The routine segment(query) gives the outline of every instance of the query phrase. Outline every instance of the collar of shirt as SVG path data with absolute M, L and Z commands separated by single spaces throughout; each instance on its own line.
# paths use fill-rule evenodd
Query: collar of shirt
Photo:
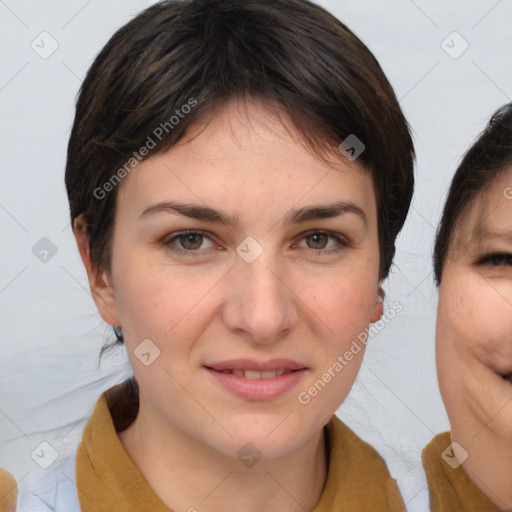
M 451 512 L 459 510 L 470 512 L 495 512 L 499 510 L 470 479 L 461 466 L 457 462 L 451 449 L 451 441 L 450 432 L 446 432 L 436 435 L 422 452 L 422 460 L 429 486 L 431 512 Z
M 81 512 L 102 512 L 106 510 L 122 510 L 126 512 L 139 512 L 146 509 L 155 512 L 172 512 L 156 495 L 124 449 L 116 433 L 127 427 L 136 416 L 138 409 L 138 396 L 135 382 L 133 378 L 104 392 L 98 400 L 92 415 L 85 428 L 76 455 L 76 482 Z M 372 447 L 363 441 L 334 415 L 326 426 L 326 437 L 328 468 L 327 480 L 319 502 L 312 512 L 366 512 L 370 510 L 382 512 L 397 512 L 405 508 L 396 483 L 390 475 L 384 461 Z

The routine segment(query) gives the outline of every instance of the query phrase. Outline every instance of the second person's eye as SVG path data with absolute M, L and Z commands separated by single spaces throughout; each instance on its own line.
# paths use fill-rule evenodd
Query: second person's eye
M 479 264 L 496 267 L 501 266 L 512 266 L 512 254 L 504 253 L 498 253 L 494 254 L 487 255 L 479 259 Z

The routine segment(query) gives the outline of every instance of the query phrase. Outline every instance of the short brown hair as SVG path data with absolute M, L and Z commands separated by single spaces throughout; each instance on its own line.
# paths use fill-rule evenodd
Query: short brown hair
M 450 246 L 453 241 L 454 233 L 460 218 L 477 197 L 484 187 L 489 184 L 508 166 L 512 164 L 512 102 L 501 107 L 494 113 L 486 127 L 467 151 L 457 169 L 451 183 L 436 236 L 433 258 L 435 280 L 438 287 L 440 285 L 443 269 Z
M 409 128 L 390 84 L 372 53 L 346 26 L 323 8 L 307 0 L 175 0 L 159 2 L 142 12 L 115 33 L 95 59 L 83 83 L 77 100 L 76 113 L 68 148 L 65 180 L 70 206 L 71 223 L 81 214 L 88 235 L 91 258 L 100 270 L 110 270 L 111 242 L 115 217 L 117 189 L 111 179 L 126 174 L 126 162 L 138 152 L 158 126 L 165 127 L 151 155 L 171 148 L 194 122 L 236 98 L 255 98 L 287 113 L 304 141 L 319 153 L 328 145 L 334 149 L 349 136 L 356 136 L 365 146 L 357 161 L 371 174 L 377 201 L 380 260 L 380 278 L 386 278 L 395 252 L 395 240 L 404 223 L 412 198 L 414 150 Z M 176 123 L 171 122 L 190 101 L 196 104 Z M 115 330 L 118 341 L 122 341 L 121 329 Z M 98 190 L 109 193 L 98 199 Z

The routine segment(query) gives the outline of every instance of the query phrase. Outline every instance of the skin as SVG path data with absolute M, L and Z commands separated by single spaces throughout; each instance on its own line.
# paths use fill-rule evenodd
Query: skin
M 121 183 L 116 213 L 110 274 L 101 272 L 91 265 L 85 235 L 75 226 L 74 230 L 98 310 L 106 322 L 123 327 L 127 351 L 140 389 L 140 409 L 136 421 L 118 436 L 127 452 L 161 500 L 173 510 L 186 510 L 196 505 L 198 510 L 291 511 L 312 510 L 319 501 L 327 475 L 323 428 L 348 394 L 361 365 L 363 350 L 307 406 L 298 402 L 297 394 L 306 390 L 348 349 L 358 334 L 382 316 L 382 302 L 379 296 L 379 256 L 376 202 L 370 174 L 337 154 L 329 164 L 317 158 L 298 140 L 288 119 L 284 117 L 286 127 L 260 102 L 250 101 L 246 105 L 233 101 L 215 115 L 210 123 L 196 124 L 181 143 L 140 163 Z M 242 357 L 262 361 L 289 357 L 308 367 L 300 382 L 291 390 L 272 400 L 248 400 L 232 394 L 219 385 L 203 367 L 206 362 L 227 360 Z M 157 203 L 169 200 L 208 206 L 240 218 L 237 228 L 165 212 L 138 218 L 145 209 Z M 364 213 L 365 220 L 353 212 L 293 225 L 282 222 L 289 210 L 339 201 L 352 202 Z M 191 245 L 178 239 L 166 247 L 162 242 L 167 235 L 190 229 L 202 229 L 212 238 L 194 239 L 200 255 L 191 255 Z M 235 252 L 238 245 L 250 235 L 263 247 L 263 253 L 250 265 Z M 150 366 L 144 366 L 134 355 L 135 348 L 148 337 L 162 352 Z M 264 457 L 249 469 L 237 459 L 237 452 L 250 441 Z M 349 241 L 344 246 L 331 238 L 304 236 L 309 230 L 331 230 Z
M 512 201 L 504 196 L 504 191 L 512 181 L 512 169 L 507 169 L 477 196 L 462 215 L 450 245 L 441 280 L 438 310 L 436 359 L 441 392 L 450 420 L 452 441 L 458 442 L 469 455 L 462 466 L 475 484 L 502 510 L 512 510 L 512 242 Z

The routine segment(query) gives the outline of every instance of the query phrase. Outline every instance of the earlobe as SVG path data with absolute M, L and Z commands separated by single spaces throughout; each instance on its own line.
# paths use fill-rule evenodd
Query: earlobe
M 379 291 L 377 295 L 370 320 L 371 323 L 374 323 L 381 319 L 381 318 L 383 314 L 383 295 L 384 295 L 383 291 L 379 286 Z
M 115 297 L 114 290 L 106 271 L 100 271 L 91 259 L 89 243 L 89 238 L 86 232 L 85 224 L 81 215 L 74 220 L 73 231 L 81 258 L 87 273 L 90 288 L 94 301 L 99 312 L 104 321 L 113 326 L 119 326 L 120 322 Z

